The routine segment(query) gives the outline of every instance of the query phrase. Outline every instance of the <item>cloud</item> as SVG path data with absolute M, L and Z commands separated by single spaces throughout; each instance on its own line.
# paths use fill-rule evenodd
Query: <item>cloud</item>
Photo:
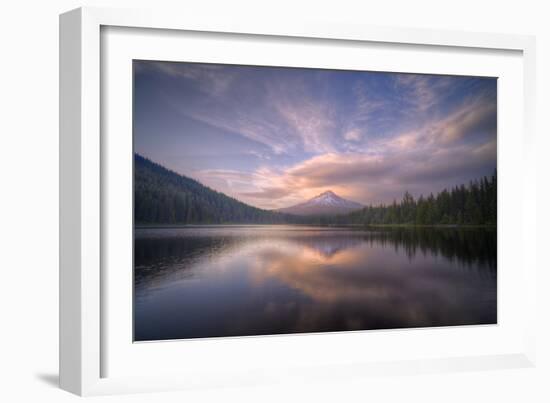
M 207 95 L 214 96 L 220 96 L 226 93 L 236 76 L 225 70 L 223 66 L 211 64 L 179 63 L 181 62 L 142 62 L 137 63 L 141 70 L 155 70 L 172 77 L 187 80 L 192 83 L 201 91 Z
M 358 153 L 344 153 L 340 154 L 333 153 L 317 156 L 292 167 L 285 172 L 287 184 L 303 187 L 320 187 L 338 183 L 355 182 L 357 178 L 361 178 L 378 179 L 382 177 L 387 176 L 393 167 L 389 164 L 387 159 L 382 156 L 374 156 Z
M 330 135 L 334 130 L 336 125 L 330 117 L 331 113 L 330 108 L 325 105 L 313 101 L 308 99 L 296 99 L 296 100 L 284 102 L 277 102 L 274 104 L 277 111 L 282 119 L 293 131 L 301 140 L 303 150 L 307 152 L 329 152 L 335 150 L 330 139 Z
M 465 102 L 443 117 L 430 119 L 418 129 L 397 134 L 393 137 L 383 138 L 373 143 L 372 147 L 364 148 L 360 151 L 333 151 L 321 153 L 297 163 L 281 168 L 266 166 L 258 168 L 253 174 L 240 179 L 242 186 L 235 186 L 234 172 L 223 173 L 225 180 L 232 180 L 233 185 L 232 194 L 246 202 L 266 208 L 277 208 L 289 206 L 329 189 L 353 200 L 366 204 L 388 203 L 393 199 L 400 199 L 406 189 L 416 196 L 423 195 L 488 174 L 496 167 L 496 103 L 487 97 L 480 97 Z M 343 136 L 349 141 L 361 141 L 361 133 L 353 130 Z
M 425 195 L 457 184 L 466 182 L 484 174 L 490 174 L 496 165 L 496 140 L 477 146 L 463 145 L 435 150 L 430 154 L 413 148 L 409 151 L 389 152 L 378 155 L 371 155 L 360 153 L 329 153 L 314 157 L 279 171 L 257 172 L 251 179 L 250 185 L 256 190 L 237 193 L 239 197 L 245 198 L 253 204 L 262 205 L 266 199 L 269 206 L 284 207 L 313 196 L 325 190 L 331 189 L 341 195 L 365 204 L 376 204 L 401 198 L 406 189 L 418 197 L 421 193 Z
M 343 137 L 344 137 L 345 140 L 356 142 L 362 139 L 362 134 L 360 130 L 356 128 L 353 129 L 351 129 L 345 132 Z
M 404 101 L 413 107 L 413 111 L 417 112 L 424 113 L 440 105 L 443 98 L 449 95 L 449 90 L 453 83 L 453 79 L 448 76 L 439 76 L 415 74 L 396 74 L 394 78 L 396 86 L 399 88 L 398 92 Z
M 297 77 L 289 82 L 288 79 L 283 82 L 276 80 L 268 83 L 266 87 L 267 91 L 265 103 L 276 112 L 279 124 L 287 128 L 287 134 L 299 139 L 301 149 L 306 152 L 315 153 L 330 152 L 335 150 L 333 136 L 338 126 L 335 109 L 330 102 L 315 95 L 315 89 L 311 88 L 312 84 L 301 77 Z
M 424 150 L 428 158 L 439 150 L 454 150 L 453 148 L 462 143 L 472 143 L 471 147 L 478 143 L 489 143 L 495 140 L 497 130 L 496 103 L 492 99 L 480 98 L 474 101 L 463 104 L 447 116 L 440 119 L 433 119 L 426 122 L 421 128 L 400 134 L 386 142 L 387 150 L 404 151 L 416 149 L 417 151 Z M 492 156 L 496 164 L 496 151 Z
M 266 146 L 276 155 L 303 152 L 318 153 L 334 150 L 332 136 L 336 129 L 335 113 L 330 104 L 315 98 L 308 84 L 300 77 L 294 78 L 290 84 L 287 80 L 282 81 L 275 74 L 272 80 L 254 80 L 254 76 L 248 77 L 242 74 L 234 74 L 232 67 L 227 67 L 223 70 L 192 67 L 182 68 L 176 65 L 160 63 L 158 68 L 167 74 L 189 80 L 197 84 L 190 91 L 198 90 L 203 93 L 198 96 L 187 93 L 187 96 L 193 96 L 193 101 L 182 101 L 179 93 L 174 94 L 170 103 L 176 106 L 181 114 L 226 132 L 240 135 Z M 238 87 L 237 91 L 232 90 L 233 85 Z
M 252 191 L 255 189 L 252 184 L 256 178 L 254 173 L 233 170 L 215 169 L 208 169 L 195 172 L 192 176 L 205 185 L 233 197 L 237 198 L 237 190 L 245 190 Z
M 211 138 L 240 136 L 239 145 L 229 153 L 221 147 L 215 149 L 218 160 L 198 163 L 191 175 L 211 187 L 250 204 L 265 208 L 276 208 L 289 206 L 329 189 L 347 198 L 364 204 L 390 202 L 408 190 L 416 196 L 432 192 L 491 173 L 496 166 L 496 81 L 477 78 L 409 74 L 315 71 L 301 69 L 271 68 L 183 63 L 148 62 L 138 68 L 140 74 L 144 71 L 157 71 L 163 84 L 150 96 L 164 95 L 160 107 L 157 98 L 152 98 L 150 110 L 156 108 L 168 116 L 173 110 L 180 120 L 175 119 L 169 130 L 171 136 L 181 122 L 198 121 L 204 124 L 188 124 L 197 132 L 180 134 L 186 137 L 187 155 L 200 148 L 193 143 L 204 145 L 201 139 L 201 129 L 213 134 Z M 208 164 L 222 169 L 203 169 Z
M 496 104 L 479 99 L 474 102 L 465 103 L 447 116 L 429 121 L 419 130 L 399 134 L 393 138 L 378 142 L 371 152 L 326 152 L 283 168 L 263 167 L 240 181 L 246 184 L 246 190 L 234 188 L 235 197 L 265 208 L 277 208 L 289 206 L 329 189 L 353 200 L 366 204 L 387 203 L 394 199 L 400 199 L 405 190 L 412 192 L 416 197 L 477 178 L 492 171 L 496 166 Z M 235 173 L 225 173 L 226 180 Z
M 239 195 L 256 199 L 278 199 L 287 196 L 291 193 L 291 189 L 280 187 L 263 187 L 257 191 L 249 192 L 241 192 Z
M 199 172 L 201 175 L 209 177 L 214 177 L 227 180 L 250 181 L 255 177 L 254 173 L 245 172 L 236 170 L 218 169 L 209 169 L 200 171 Z
M 287 128 L 279 122 L 273 114 L 264 110 L 261 105 L 241 105 L 237 102 L 227 101 L 223 98 L 214 98 L 192 104 L 186 103 L 179 106 L 180 112 L 186 116 L 220 130 L 224 132 L 242 136 L 254 142 L 268 147 L 274 155 L 278 155 L 290 152 L 298 147 L 299 139 L 288 134 Z
M 438 124 L 433 127 L 433 136 L 444 143 L 449 143 L 457 141 L 479 134 L 483 132 L 496 137 L 497 122 L 496 115 L 496 103 L 486 99 L 479 99 L 460 108 Z
M 364 81 L 358 81 L 354 83 L 351 91 L 354 97 L 355 104 L 352 114 L 352 120 L 361 123 L 367 123 L 371 120 L 376 118 L 378 114 L 389 107 L 390 107 L 387 97 L 387 92 L 378 88 L 371 88 L 372 84 L 367 83 Z

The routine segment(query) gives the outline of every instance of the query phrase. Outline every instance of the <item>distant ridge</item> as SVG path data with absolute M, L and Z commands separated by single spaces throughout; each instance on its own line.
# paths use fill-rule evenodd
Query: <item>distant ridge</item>
M 362 209 L 364 206 L 360 204 L 343 198 L 339 196 L 332 191 L 328 190 L 305 202 L 289 207 L 276 210 L 282 213 L 305 216 L 320 215 L 335 215 L 346 214 L 356 210 Z

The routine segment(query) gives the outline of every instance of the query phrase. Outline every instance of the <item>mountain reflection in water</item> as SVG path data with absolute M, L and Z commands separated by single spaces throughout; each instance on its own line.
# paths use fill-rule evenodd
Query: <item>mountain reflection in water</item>
M 439 326 L 496 323 L 496 231 L 484 229 L 394 229 L 374 230 L 293 226 L 206 226 L 178 228 L 135 229 L 135 290 L 134 311 L 135 341 L 208 337 Z

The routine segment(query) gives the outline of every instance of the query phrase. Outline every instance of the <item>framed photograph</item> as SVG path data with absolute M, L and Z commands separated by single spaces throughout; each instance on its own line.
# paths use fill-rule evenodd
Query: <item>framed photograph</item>
M 216 21 L 152 12 L 87 8 L 64 13 L 60 19 L 60 244 L 60 381 L 62 388 L 83 395 L 147 391 L 316 379 L 516 367 L 534 366 L 534 313 L 536 276 L 533 236 L 534 216 L 533 148 L 534 38 L 526 36 L 352 26 L 316 22 Z

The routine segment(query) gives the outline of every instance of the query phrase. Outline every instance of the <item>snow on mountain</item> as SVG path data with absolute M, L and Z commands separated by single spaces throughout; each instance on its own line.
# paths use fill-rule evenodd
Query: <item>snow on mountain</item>
M 343 214 L 363 208 L 361 204 L 351 201 L 345 199 L 328 190 L 305 202 L 290 207 L 279 209 L 278 211 L 285 213 L 297 215 L 328 215 Z

